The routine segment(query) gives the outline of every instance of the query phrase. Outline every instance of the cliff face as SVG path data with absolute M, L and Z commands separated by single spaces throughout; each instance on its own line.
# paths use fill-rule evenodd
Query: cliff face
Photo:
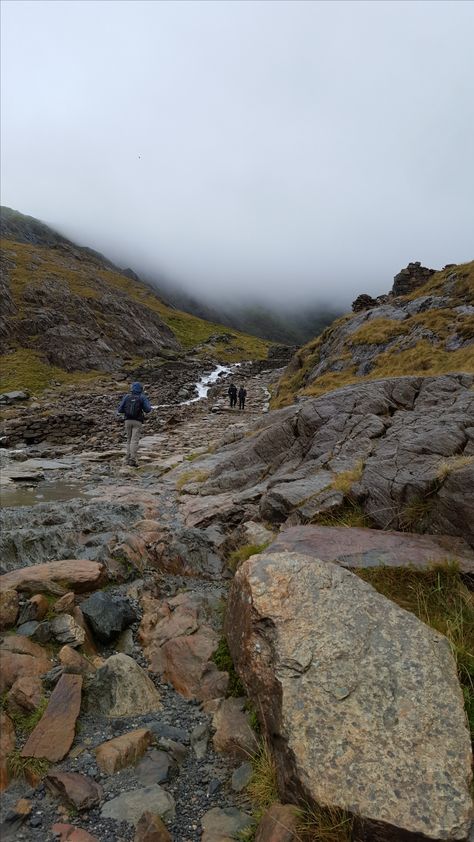
M 393 376 L 421 374 L 441 374 L 459 371 L 474 372 L 474 262 L 449 266 L 438 272 L 421 267 L 419 263 L 410 264 L 395 277 L 392 292 L 377 299 L 367 295 L 360 295 L 353 304 L 353 312 L 337 320 L 318 337 L 299 350 L 292 359 L 277 387 L 273 400 L 274 408 L 289 405 L 299 396 L 319 395 L 347 384 Z
M 207 355 L 230 360 L 265 357 L 268 350 L 268 343 L 179 311 L 165 302 L 154 289 L 142 282 L 132 270 L 121 270 L 97 252 L 77 246 L 39 221 L 2 207 L 1 217 L 2 249 L 0 288 L 3 303 L 0 315 L 0 336 L 2 344 L 2 388 L 35 388 L 48 383 L 51 378 L 61 380 L 66 372 L 117 372 L 125 365 L 201 346 Z

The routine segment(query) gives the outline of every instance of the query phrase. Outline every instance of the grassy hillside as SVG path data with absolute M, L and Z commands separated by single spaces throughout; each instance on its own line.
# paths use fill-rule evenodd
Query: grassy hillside
M 361 313 L 349 314 L 338 319 L 319 336 L 300 349 L 287 368 L 276 389 L 272 402 L 273 409 L 291 404 L 297 395 L 316 396 L 351 383 L 391 376 L 440 374 L 455 371 L 474 372 L 474 261 L 436 272 L 426 284 L 408 295 L 390 299 L 390 306 L 403 314 L 404 318 L 387 317 L 387 308 L 380 307 Z M 417 302 L 420 302 L 420 312 L 414 312 Z
M 54 382 L 68 383 L 100 377 L 102 373 L 119 371 L 123 361 L 137 363 L 160 354 L 161 348 L 185 352 L 195 348 L 197 353 L 223 361 L 266 358 L 270 342 L 179 311 L 169 306 L 145 284 L 125 276 L 110 266 L 100 255 L 63 243 L 48 245 L 2 239 L 2 313 L 0 327 L 3 353 L 0 358 L 0 391 L 24 388 L 37 392 Z

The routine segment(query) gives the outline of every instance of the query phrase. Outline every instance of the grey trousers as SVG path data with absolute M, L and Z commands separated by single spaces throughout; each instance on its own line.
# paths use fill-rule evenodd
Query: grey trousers
M 126 442 L 126 455 L 127 459 L 136 460 L 137 453 L 142 430 L 142 422 L 135 420 L 125 420 Z

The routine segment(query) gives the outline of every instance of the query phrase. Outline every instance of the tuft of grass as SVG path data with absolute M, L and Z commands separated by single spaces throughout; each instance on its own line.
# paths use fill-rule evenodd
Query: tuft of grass
M 299 812 L 298 825 L 298 840 L 306 842 L 351 842 L 353 834 L 354 819 L 341 809 L 333 807 L 313 806 Z
M 345 495 L 349 494 L 353 485 L 361 479 L 364 465 L 363 460 L 359 459 L 352 469 L 338 473 L 335 477 L 331 485 L 332 489 L 339 491 Z
M 438 565 L 429 571 L 420 571 L 412 569 L 383 567 L 354 569 L 354 573 L 370 584 L 378 591 L 406 610 L 416 615 L 419 619 L 445 636 L 449 642 L 456 660 L 459 679 L 462 687 L 472 740 L 474 740 L 474 596 L 463 582 L 456 564 Z
M 325 526 L 365 527 L 371 528 L 374 525 L 369 516 L 367 516 L 359 504 L 349 499 L 334 513 L 324 513 L 316 515 L 311 522 L 318 525 Z
M 9 714 L 17 732 L 28 734 L 36 727 L 43 715 L 46 709 L 49 700 L 43 696 L 40 701 L 37 708 L 32 712 L 28 714 L 24 714 L 14 711 Z
M 457 456 L 450 457 L 442 461 L 439 466 L 437 474 L 437 478 L 440 482 L 444 482 L 449 475 L 454 472 L 470 465 L 474 465 L 474 456 L 457 455 Z
M 385 318 L 375 318 L 366 322 L 349 337 L 349 344 L 355 345 L 364 344 L 372 344 L 377 345 L 386 343 L 392 339 L 408 332 L 408 327 L 404 321 Z
M 49 762 L 43 759 L 22 757 L 19 749 L 14 749 L 7 758 L 8 771 L 13 778 L 28 779 L 30 775 L 34 778 L 41 778 L 45 776 L 49 769 Z
M 262 739 L 258 750 L 252 758 L 253 774 L 247 788 L 247 794 L 254 804 L 257 810 L 261 814 L 279 799 L 276 764 L 274 757 L 268 742 Z
M 227 563 L 228 567 L 234 572 L 241 564 L 253 555 L 263 552 L 269 545 L 270 541 L 258 545 L 256 544 L 247 544 L 231 552 L 228 558 Z
M 209 472 L 202 470 L 192 470 L 184 472 L 180 475 L 176 482 L 176 490 L 182 490 L 185 485 L 192 483 L 201 483 L 208 479 L 209 475 Z
M 246 691 L 235 669 L 230 651 L 225 637 L 221 637 L 218 646 L 211 659 L 220 671 L 228 672 L 229 676 L 229 681 L 227 693 L 228 696 L 233 696 L 238 698 L 246 695 Z
M 424 496 L 417 495 L 403 507 L 398 516 L 400 529 L 412 532 L 423 533 L 429 528 L 430 516 L 434 503 L 434 498 L 428 494 Z

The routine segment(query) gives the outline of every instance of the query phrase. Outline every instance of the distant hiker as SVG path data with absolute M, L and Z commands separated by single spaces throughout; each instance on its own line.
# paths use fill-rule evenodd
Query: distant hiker
M 125 415 L 125 426 L 127 441 L 126 448 L 126 464 L 137 468 L 137 452 L 142 431 L 142 427 L 144 419 L 144 413 L 149 413 L 152 408 L 150 403 L 143 391 L 142 385 L 138 382 L 134 382 L 131 388 L 131 392 L 124 396 L 118 408 L 117 413 Z
M 247 391 L 242 385 L 239 389 L 238 393 L 239 405 L 239 409 L 243 410 L 245 406 L 245 402 Z
M 232 408 L 236 406 L 237 400 L 237 387 L 232 383 L 231 383 L 228 390 L 228 393 L 230 401 L 230 407 Z

